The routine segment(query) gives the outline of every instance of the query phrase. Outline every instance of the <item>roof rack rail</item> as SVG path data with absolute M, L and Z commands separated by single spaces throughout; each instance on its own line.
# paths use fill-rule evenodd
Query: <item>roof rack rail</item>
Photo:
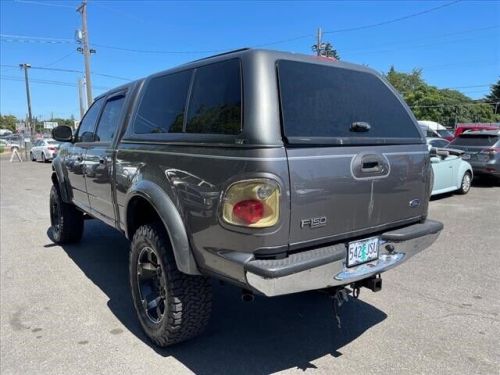
M 196 62 L 201 61 L 212 58 L 222 56 L 229 54 L 246 51 L 252 49 L 248 47 L 244 48 L 243 48 L 232 50 L 218 54 L 209 56 L 199 59 L 190 62 Z

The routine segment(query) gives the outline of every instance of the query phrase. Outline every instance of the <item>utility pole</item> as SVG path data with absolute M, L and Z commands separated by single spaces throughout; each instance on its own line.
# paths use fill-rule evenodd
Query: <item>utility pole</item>
M 92 103 L 93 99 L 92 95 L 90 59 L 91 53 L 96 51 L 90 50 L 89 45 L 88 31 L 87 24 L 87 0 L 82 0 L 82 4 L 77 8 L 77 12 L 81 13 L 82 19 L 82 39 L 81 41 L 83 45 L 82 48 L 78 48 L 79 51 L 83 53 L 84 58 L 85 70 L 86 89 L 87 99 L 87 103 L 89 107 Z
M 322 44 L 322 29 L 320 28 L 318 28 L 317 33 L 317 56 L 321 56 Z
M 80 78 L 79 77 L 77 86 L 78 88 L 79 101 L 80 107 L 80 121 L 83 117 L 86 109 L 85 105 L 85 102 L 83 90 L 83 80 Z
M 19 64 L 20 68 L 24 70 L 25 82 L 27 99 L 28 111 L 28 121 L 32 140 L 33 138 L 34 140 L 35 130 L 33 124 L 32 118 L 31 101 L 31 100 L 28 75 L 28 69 L 32 67 L 31 66 L 30 64 L 22 63 L 24 64 Z

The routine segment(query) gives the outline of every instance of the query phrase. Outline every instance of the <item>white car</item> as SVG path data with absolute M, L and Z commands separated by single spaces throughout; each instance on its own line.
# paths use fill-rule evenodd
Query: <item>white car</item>
M 40 161 L 44 162 L 52 160 L 57 156 L 59 146 L 58 142 L 52 139 L 43 139 L 35 141 L 30 151 L 30 157 L 32 161 Z

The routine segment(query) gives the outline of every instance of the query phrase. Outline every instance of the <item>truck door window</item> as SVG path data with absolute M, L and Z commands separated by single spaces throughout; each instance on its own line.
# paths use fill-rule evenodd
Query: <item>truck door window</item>
M 107 101 L 97 127 L 95 141 L 100 142 L 110 142 L 112 141 L 119 124 L 119 122 L 122 112 L 123 105 L 125 100 L 125 95 L 121 95 L 110 99 Z
M 93 142 L 95 138 L 95 133 L 94 133 L 96 122 L 98 116 L 103 103 L 103 98 L 100 98 L 93 103 L 84 116 L 80 124 L 77 134 L 76 138 L 76 142 Z

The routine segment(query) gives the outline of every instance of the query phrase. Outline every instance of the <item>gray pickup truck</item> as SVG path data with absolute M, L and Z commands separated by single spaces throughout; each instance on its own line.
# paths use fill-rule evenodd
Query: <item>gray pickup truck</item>
M 336 293 L 347 285 L 357 291 L 363 286 L 378 291 L 381 287 L 380 274 L 399 265 L 434 242 L 443 228 L 441 223 L 427 219 L 428 202 L 433 182 L 426 143 L 410 110 L 389 85 L 375 72 L 365 67 L 316 57 L 271 51 L 242 49 L 189 63 L 116 88 L 96 98 L 74 135 L 69 127 L 57 127 L 53 132 L 54 138 L 64 143 L 53 163 L 50 209 L 53 240 L 62 244 L 81 240 L 85 218 L 96 218 L 121 231 L 131 242 L 129 271 L 132 297 L 141 326 L 154 343 L 164 347 L 198 335 L 206 325 L 211 311 L 211 276 L 240 287 L 248 300 L 255 292 L 269 297 L 311 290 L 324 290 Z

